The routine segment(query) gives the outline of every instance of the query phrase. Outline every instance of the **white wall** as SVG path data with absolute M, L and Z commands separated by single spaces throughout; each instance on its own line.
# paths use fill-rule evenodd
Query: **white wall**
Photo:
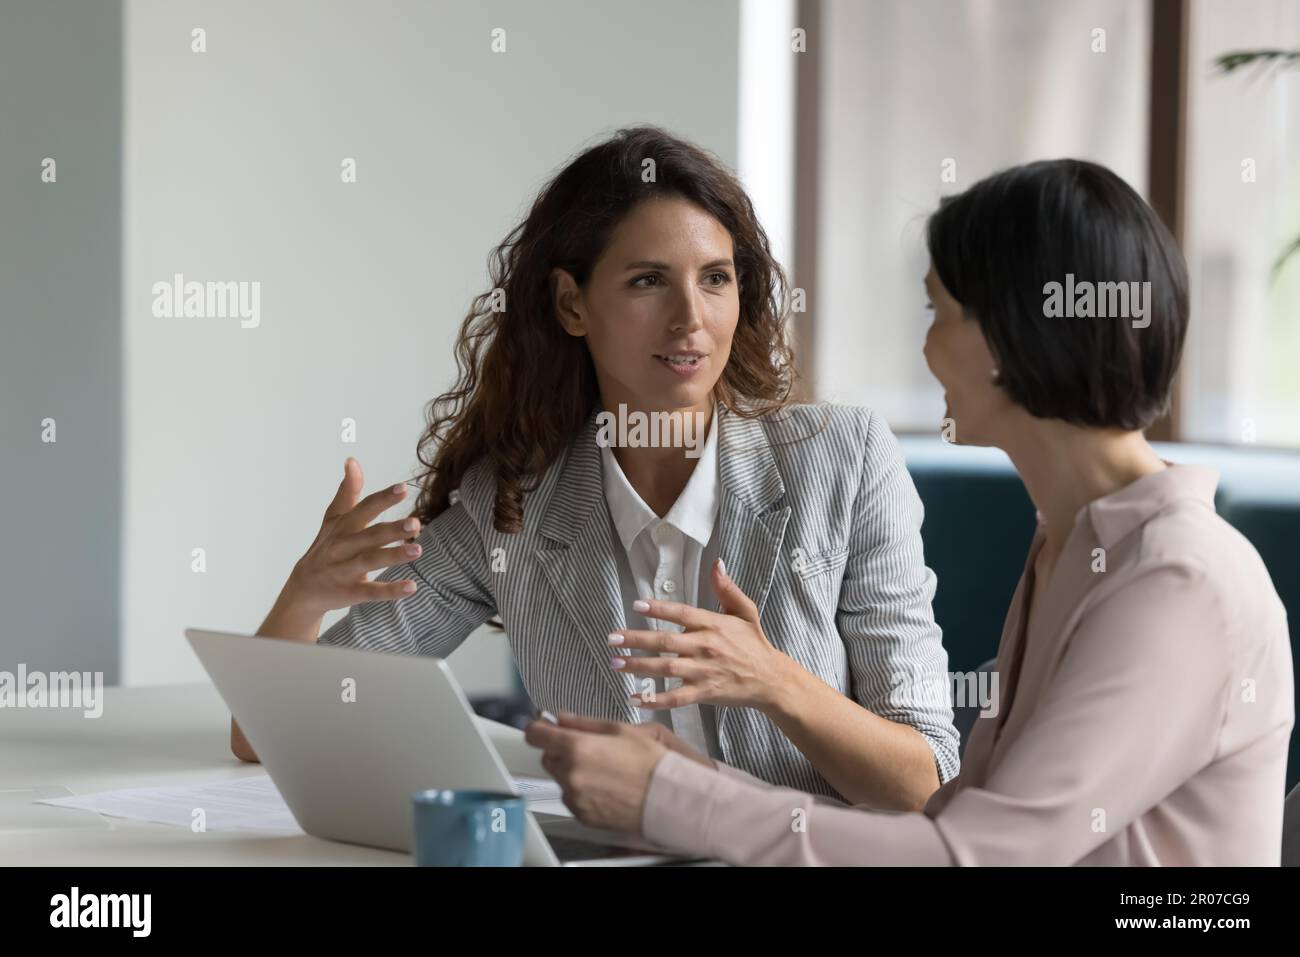
M 257 627 L 297 557 L 310 541 L 350 453 L 363 462 L 369 490 L 412 475 L 425 403 L 451 383 L 453 336 L 473 296 L 487 287 L 486 259 L 554 168 L 600 135 L 637 122 L 661 123 L 735 163 L 737 134 L 737 3 L 660 0 L 652 6 L 557 0 L 498 3 L 129 1 L 126 7 L 124 285 L 126 482 L 122 641 L 126 684 L 200 680 L 203 674 L 181 636 L 186 625 L 247 631 Z M 151 286 L 180 272 L 188 279 L 260 281 L 261 325 L 244 330 L 237 319 L 166 319 L 153 317 Z M 500 690 L 509 682 L 508 651 L 501 637 L 474 636 L 451 660 L 470 692 Z M 357 158 L 358 183 L 340 183 L 342 158 Z M 490 53 L 490 30 L 506 29 L 506 53 Z M 207 53 L 191 53 L 191 29 L 206 29 Z M 357 420 L 356 444 L 339 440 L 344 416 Z M 191 571 L 193 548 L 206 549 L 207 572 Z

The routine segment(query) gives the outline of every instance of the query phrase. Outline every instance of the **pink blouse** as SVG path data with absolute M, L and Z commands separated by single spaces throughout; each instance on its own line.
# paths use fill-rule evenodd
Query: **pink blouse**
M 1041 523 L 1006 619 L 996 666 L 1001 692 L 996 716 L 976 719 L 958 775 L 934 793 L 921 813 L 878 812 L 778 787 L 724 765 L 716 772 L 673 752 L 663 756 L 653 772 L 643 810 L 643 834 L 662 846 L 740 864 L 819 865 L 1273 865 L 1279 864 L 1287 747 L 1294 719 L 1292 660 L 1285 611 L 1253 546 L 1214 512 L 1215 471 L 1181 464 L 1150 475 L 1081 509 L 1028 631 L 1025 607 L 1033 588 L 1033 564 L 1044 537 Z

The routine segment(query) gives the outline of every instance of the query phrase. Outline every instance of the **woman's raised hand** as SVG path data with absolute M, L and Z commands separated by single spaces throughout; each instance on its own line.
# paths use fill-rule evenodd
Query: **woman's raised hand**
M 316 614 L 364 602 L 398 600 L 415 592 L 418 583 L 410 579 L 381 582 L 368 580 L 368 572 L 413 560 L 421 555 L 421 546 L 413 542 L 420 530 L 420 521 L 414 517 L 372 525 L 374 519 L 404 498 L 407 486 L 401 483 L 374 493 L 357 502 L 365 479 L 359 462 L 349 456 L 345 463 L 344 477 L 323 518 L 320 530 L 305 554 L 297 562 L 280 597 L 302 613 Z

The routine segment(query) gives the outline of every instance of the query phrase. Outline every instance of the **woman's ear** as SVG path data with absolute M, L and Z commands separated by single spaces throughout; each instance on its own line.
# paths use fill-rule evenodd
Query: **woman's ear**
M 562 327 L 569 335 L 577 337 L 585 336 L 587 332 L 586 325 L 581 308 L 581 292 L 573 278 L 566 270 L 558 267 L 551 270 L 550 284 L 554 307 L 557 318 Z

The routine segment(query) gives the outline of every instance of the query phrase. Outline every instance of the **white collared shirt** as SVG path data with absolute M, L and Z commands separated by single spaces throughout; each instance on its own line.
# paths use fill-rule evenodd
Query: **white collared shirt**
M 628 625 L 630 629 L 683 631 L 679 625 L 659 620 L 648 620 L 631 608 L 637 598 L 652 598 L 716 610 L 717 606 L 709 572 L 719 550 L 714 536 L 720 496 L 717 456 L 717 411 L 710 419 L 707 438 L 693 472 L 679 497 L 662 520 L 643 500 L 625 476 L 610 447 L 601 447 L 604 492 L 615 539 L 622 547 L 614 548 Z M 716 729 L 716 709 L 711 705 L 690 705 L 651 713 L 687 743 L 713 758 L 721 758 Z M 657 692 L 672 690 L 681 680 L 656 678 L 653 683 Z M 639 689 L 648 678 L 636 677 Z M 633 655 L 647 654 L 634 648 Z

